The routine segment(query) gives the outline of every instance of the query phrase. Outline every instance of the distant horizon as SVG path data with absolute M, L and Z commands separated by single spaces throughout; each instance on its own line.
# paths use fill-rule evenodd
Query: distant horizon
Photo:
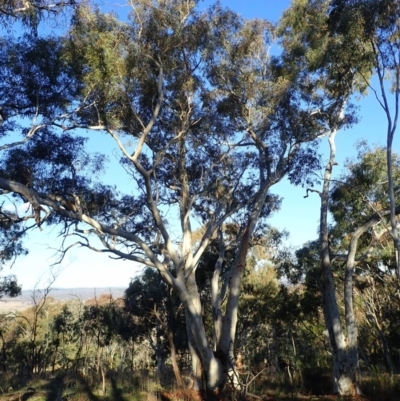
M 106 290 L 121 289 L 125 289 L 129 287 L 127 286 L 110 286 L 112 287 L 98 286 L 90 287 L 86 286 L 66 287 L 59 286 L 50 289 L 49 293 L 50 295 L 52 291 L 63 290 L 76 290 L 74 289 L 81 290 Z M 26 289 L 22 288 L 21 292 L 32 291 L 43 291 L 44 288 L 38 288 Z
M 51 288 L 48 294 L 51 297 L 54 292 L 60 292 L 67 293 L 61 295 L 68 295 L 75 296 L 74 292 L 80 292 L 78 293 L 89 292 L 93 292 L 95 296 L 97 291 L 100 292 L 96 295 L 101 295 L 106 294 L 114 291 L 123 292 L 129 287 L 116 286 L 114 287 L 65 287 Z M 11 297 L 7 295 L 3 295 L 0 299 L 0 302 L 8 300 L 11 300 L 19 298 L 23 298 L 29 295 L 35 291 L 35 289 L 22 289 L 20 295 L 15 297 Z M 41 292 L 45 289 L 36 289 L 36 291 Z
M 47 295 L 47 302 L 66 303 L 76 301 L 83 303 L 96 299 L 100 302 L 105 299 L 107 299 L 110 294 L 113 300 L 121 299 L 124 297 L 126 288 L 122 287 L 70 287 L 66 288 L 51 288 L 50 292 Z M 0 314 L 5 313 L 25 310 L 35 304 L 35 302 L 43 297 L 43 292 L 33 295 L 35 290 L 22 290 L 20 295 L 16 297 L 11 297 L 5 296 L 0 299 Z

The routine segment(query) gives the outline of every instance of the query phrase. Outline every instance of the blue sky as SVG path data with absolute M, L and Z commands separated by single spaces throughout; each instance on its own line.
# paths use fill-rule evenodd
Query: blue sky
M 130 280 L 141 268 L 136 267 L 131 261 L 113 261 L 103 254 L 97 254 L 85 249 L 76 249 L 68 254 L 64 262 L 61 266 L 62 270 L 56 282 L 54 287 L 98 287 L 127 286 Z M 274 187 L 271 191 L 283 197 L 282 210 L 271 218 L 270 223 L 278 228 L 287 230 L 290 234 L 288 243 L 294 247 L 299 246 L 305 242 L 316 238 L 319 218 L 319 196 L 311 193 L 309 198 L 304 198 L 306 189 L 291 186 L 287 181 L 283 181 Z M 338 177 L 344 167 L 345 159 L 354 157 L 356 153 L 356 143 L 364 138 L 369 144 L 386 145 L 386 122 L 385 115 L 372 95 L 361 99 L 358 103 L 361 120 L 354 128 L 339 133 L 337 137 L 337 160 L 339 164 L 334 171 L 334 176 Z M 15 273 L 25 289 L 33 288 L 37 282 L 40 288 L 46 281 L 49 276 L 49 267 L 54 261 L 55 250 L 60 242 L 60 238 L 56 239 L 57 227 L 51 230 L 40 232 L 36 229 L 30 240 L 31 252 L 27 257 L 18 259 L 12 270 L 4 269 L 3 274 Z M 221 0 L 222 5 L 231 8 L 246 18 L 265 18 L 276 22 L 282 13 L 291 3 L 287 0 Z M 100 149 L 114 146 L 111 140 L 104 135 L 100 135 L 96 141 L 91 143 L 91 147 Z M 129 178 L 119 174 L 118 170 L 113 170 L 113 174 L 124 184 L 129 184 Z M 322 153 L 326 157 L 328 148 L 326 139 L 322 139 L 320 144 Z M 394 145 L 395 151 L 400 149 L 399 133 L 395 138 Z M 200 3 L 199 8 L 203 9 L 213 2 L 206 0 Z M 116 5 L 115 11 L 122 14 L 126 9 Z M 113 9 L 109 2 L 106 9 Z

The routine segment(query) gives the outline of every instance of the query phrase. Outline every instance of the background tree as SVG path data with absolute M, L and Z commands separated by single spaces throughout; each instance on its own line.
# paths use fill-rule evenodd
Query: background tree
M 62 13 L 67 14 L 68 9 L 78 6 L 78 3 L 73 0 L 59 1 L 54 2 L 46 0 L 26 0 L 22 2 L 17 0 L 1 0 L 0 5 L 0 23 L 3 27 L 8 28 L 14 23 L 20 23 L 34 33 L 37 33 L 39 23 L 45 18 L 56 18 Z
M 382 304 L 376 293 L 376 286 L 392 287 L 393 275 L 397 268 L 391 241 L 389 213 L 390 207 L 390 201 L 387 195 L 387 172 L 386 149 L 382 148 L 369 149 L 365 144 L 360 149 L 357 159 L 348 163 L 346 172 L 334 185 L 331 197 L 331 210 L 336 223 L 332 232 L 333 238 L 341 239 L 336 243 L 331 241 L 333 253 L 341 253 L 341 247 L 348 247 L 351 239 L 348 233 L 363 225 L 372 215 L 376 216 L 375 222 L 365 232 L 358 242 L 358 255 L 359 260 L 355 268 L 356 276 L 356 287 L 361 297 L 367 321 L 377 330 L 385 357 L 385 363 L 389 373 L 394 374 L 388 346 L 383 327 L 385 325 L 381 310 Z M 399 174 L 399 159 L 397 154 L 392 154 L 392 174 L 395 179 Z M 392 294 L 390 290 L 385 295 Z
M 386 154 L 388 167 L 387 172 L 387 191 L 390 201 L 390 215 L 391 235 L 394 243 L 397 265 L 397 274 L 400 278 L 400 241 L 396 218 L 395 189 L 396 185 L 393 175 L 394 166 L 392 165 L 393 141 L 397 126 L 399 111 L 400 81 L 400 65 L 399 60 L 400 46 L 398 19 L 400 15 L 400 4 L 396 1 L 361 1 L 349 2 L 341 0 L 334 0 L 332 4 L 332 8 L 330 12 L 330 31 L 332 35 L 340 34 L 346 37 L 348 46 L 360 48 L 357 52 L 353 54 L 350 61 L 376 98 L 386 116 L 387 122 L 386 137 L 387 141 Z M 378 78 L 378 89 L 373 88 L 370 78 L 372 72 Z M 368 63 L 367 71 L 361 67 Z
M 358 72 L 368 74 L 371 70 L 371 64 L 358 60 L 356 65 L 354 56 L 359 54 L 355 44 L 348 44 L 346 35 L 331 36 L 329 31 L 331 2 L 322 0 L 317 2 L 295 1 L 285 14 L 280 28 L 287 58 L 292 61 L 292 68 L 309 71 L 304 82 L 305 87 L 320 99 L 320 106 L 314 112 L 329 115 L 325 134 L 328 138 L 330 152 L 323 176 L 322 191 L 316 191 L 321 198 L 320 229 L 321 287 L 325 320 L 330 339 L 333 359 L 334 381 L 334 391 L 340 394 L 356 394 L 357 346 L 357 331 L 354 318 L 352 284 L 352 262 L 348 261 L 345 286 L 346 331 L 342 330 L 339 310 L 336 297 L 330 250 L 328 218 L 329 204 L 329 194 L 333 168 L 336 164 L 336 155 L 335 136 L 340 129 L 355 121 L 349 102 L 355 90 L 365 90 L 365 84 L 357 74 Z M 310 79 L 310 72 L 314 72 L 314 79 Z
M 125 336 L 126 339 L 134 335 L 134 328 L 125 314 L 122 308 L 117 306 L 116 302 L 111 297 L 106 297 L 106 304 L 100 304 L 97 300 L 91 305 L 85 305 L 82 312 L 78 325 L 82 328 L 86 337 L 87 348 L 85 358 L 85 365 L 89 364 L 89 358 L 94 365 L 101 376 L 103 397 L 106 393 L 106 380 L 107 372 L 113 368 L 115 356 L 118 348 L 116 339 L 120 336 Z
M 158 271 L 148 268 L 144 271 L 143 275 L 132 280 L 128 288 L 125 292 L 125 306 L 130 315 L 139 319 L 135 322 L 138 327 L 137 332 L 142 333 L 143 336 L 148 336 L 151 345 L 155 352 L 157 360 L 157 367 L 160 379 L 164 376 L 164 362 L 166 355 L 170 355 L 175 378 L 179 386 L 183 385 L 180 369 L 178 363 L 178 350 L 187 348 L 187 340 L 184 326 L 183 313 L 183 306 L 179 299 L 173 294 L 173 290 L 165 284 Z M 168 342 L 163 341 L 163 337 Z

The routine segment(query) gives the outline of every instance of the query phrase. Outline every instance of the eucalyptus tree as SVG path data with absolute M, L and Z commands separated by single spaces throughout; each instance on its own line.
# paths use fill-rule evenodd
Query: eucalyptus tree
M 20 23 L 29 30 L 36 32 L 40 21 L 46 18 L 58 17 L 62 13 L 67 11 L 68 9 L 76 7 L 80 3 L 73 0 L 58 1 L 42 0 L 25 0 L 21 1 L 17 0 L 0 0 L 0 24 L 4 27 L 9 28 L 14 23 Z
M 371 149 L 366 146 L 361 146 L 356 160 L 348 162 L 346 172 L 334 183 L 331 195 L 330 207 L 335 223 L 331 233 L 332 238 L 331 245 L 332 252 L 340 259 L 344 252 L 349 248 L 349 256 L 354 260 L 349 266 L 349 257 L 347 257 L 347 272 L 349 267 L 356 273 L 355 284 L 362 301 L 361 305 L 365 312 L 367 319 L 375 329 L 381 341 L 386 365 L 389 373 L 393 375 L 393 367 L 390 356 L 390 351 L 386 338 L 383 319 L 379 319 L 377 311 L 382 307 L 375 292 L 377 287 L 382 285 L 388 289 L 393 287 L 393 281 L 397 267 L 396 260 L 393 253 L 393 244 L 390 233 L 390 201 L 387 195 L 387 177 L 386 148 Z M 392 153 L 392 175 L 397 182 L 400 177 L 400 164 L 399 155 Z M 385 296 L 392 297 L 392 302 L 397 303 L 390 290 L 386 292 Z M 395 215 L 399 213 L 400 207 L 395 207 Z M 373 298 L 377 301 L 375 306 Z M 398 205 L 398 194 L 396 194 L 397 201 Z
M 341 0 L 333 0 L 330 16 L 330 31 L 332 35 L 341 34 L 347 38 L 347 42 L 353 47 L 357 46 L 360 50 L 352 56 L 352 64 L 376 98 L 386 117 L 387 122 L 386 131 L 387 147 L 386 145 L 387 171 L 387 190 L 390 201 L 390 216 L 391 236 L 393 240 L 397 264 L 397 275 L 400 279 L 400 236 L 396 218 L 395 190 L 396 186 L 393 174 L 393 140 L 396 132 L 399 115 L 400 79 L 400 28 L 398 23 L 400 16 L 400 3 L 395 0 L 359 0 L 352 2 Z M 377 77 L 378 83 L 376 90 L 370 78 L 372 72 Z M 367 71 L 359 67 L 368 62 L 370 66 Z
M 37 38 L 40 22 L 45 20 L 60 24 L 61 17 L 70 16 L 73 9 L 78 6 L 78 2 L 70 1 L 26 0 L 22 1 L 14 0 L 0 0 L 0 26 L 2 30 L 0 37 L 1 58 L 0 67 L 0 142 L 0 149 L 3 150 L 22 145 L 31 139 L 34 134 L 44 129 L 45 125 L 36 120 L 32 122 L 31 126 L 23 130 L 21 138 L 17 141 L 5 141 L 6 134 L 17 129 L 22 129 L 13 119 L 17 116 L 21 118 L 28 118 L 35 117 L 34 107 L 27 106 L 27 98 L 21 99 L 22 91 L 15 90 L 17 79 L 28 79 L 31 85 L 33 81 L 28 77 L 32 73 L 37 77 L 38 71 L 31 71 L 32 60 L 25 59 L 25 63 L 22 67 L 20 48 L 14 48 L 11 55 L 10 51 L 11 47 L 4 44 L 14 39 L 10 34 L 15 32 L 19 35 L 27 35 L 24 39 L 29 41 L 31 45 L 24 48 L 31 48 L 31 57 L 40 57 L 44 60 L 52 60 L 47 53 L 38 51 L 34 54 L 34 43 Z M 2 204 L 0 208 L 0 272 L 5 264 L 13 264 L 16 257 L 27 253 L 22 244 L 21 240 L 26 232 L 25 217 L 19 217 L 13 206 Z M 0 295 L 15 296 L 19 294 L 21 289 L 18 285 L 15 275 L 6 277 L 0 277 Z M 13 64 L 14 69 L 21 71 L 11 77 L 9 67 Z M 14 85 L 10 85 L 10 80 L 14 80 Z
M 217 341 L 217 349 L 228 361 L 228 367 L 232 369 L 234 358 L 234 342 L 237 321 L 238 303 L 249 242 L 254 234 L 257 223 L 270 212 L 270 188 L 286 176 L 296 185 L 310 182 L 310 172 L 319 167 L 319 163 L 314 140 L 324 127 L 324 119 L 315 119 L 311 112 L 313 99 L 299 86 L 299 73 L 288 74 L 284 60 L 269 57 L 269 48 L 263 43 L 266 39 L 275 40 L 275 33 L 268 21 L 250 21 L 242 25 L 238 35 L 238 17 L 229 13 L 229 25 L 234 28 L 226 32 L 213 32 L 215 39 L 213 53 L 217 56 L 209 60 L 208 71 L 212 83 L 219 88 L 223 95 L 218 104 L 218 109 L 222 115 L 227 117 L 234 132 L 243 132 L 240 136 L 236 135 L 230 146 L 244 149 L 251 169 L 248 191 L 253 190 L 255 194 L 254 199 L 249 199 L 243 219 L 244 232 L 240 236 L 240 242 L 232 267 L 232 273 L 226 275 L 219 294 L 216 285 L 212 285 L 212 293 L 214 322 Z M 221 303 L 226 291 L 226 283 L 230 278 L 225 315 L 221 314 Z M 217 261 L 213 279 L 214 284 L 221 273 L 220 262 Z M 220 258 L 225 253 L 223 244 L 220 248 Z M 262 33 L 266 28 L 269 37 Z
M 342 353 L 342 363 L 347 364 L 347 377 L 352 380 L 354 385 L 349 385 L 349 393 L 356 391 L 357 382 L 353 376 L 358 368 L 357 350 L 366 346 L 364 334 L 363 344 L 358 344 L 358 329 L 360 312 L 364 311 L 368 325 L 373 327 L 381 342 L 385 361 L 389 373 L 394 373 L 387 338 L 389 331 L 385 329 L 386 320 L 378 317 L 378 310 L 382 310 L 379 300 L 375 305 L 373 299 L 378 300 L 376 287 L 384 286 L 385 298 L 392 296 L 393 278 L 396 265 L 393 253 L 393 246 L 388 230 L 390 218 L 389 200 L 387 196 L 386 181 L 387 168 L 386 161 L 386 150 L 382 148 L 371 149 L 359 142 L 359 151 L 357 159 L 346 162 L 346 169 L 340 177 L 332 181 L 332 189 L 329 193 L 329 210 L 333 218 L 329 233 L 329 244 L 332 276 L 335 277 L 334 289 L 337 293 L 338 284 L 344 284 L 344 297 L 336 303 L 337 308 L 345 307 L 344 326 L 340 317 L 337 321 L 337 333 L 334 337 L 329 331 L 330 322 L 327 318 L 326 306 L 324 305 L 325 322 L 333 351 Z M 295 258 L 286 256 L 285 262 L 279 266 L 281 273 L 290 280 L 296 282 L 304 282 L 308 296 L 317 306 L 316 291 L 327 292 L 327 287 L 320 268 L 320 240 L 307 244 L 295 253 Z M 399 156 L 393 155 L 394 177 L 399 175 Z M 357 295 L 359 312 L 355 312 L 353 306 L 353 292 Z M 340 342 L 343 335 L 347 347 Z M 333 349 L 338 345 L 343 347 L 340 351 Z M 346 372 L 343 368 L 341 379 L 346 376 Z M 370 355 L 367 348 L 363 355 Z M 396 214 L 400 212 L 400 207 L 396 207 Z M 332 338 L 338 342 L 332 344 Z M 324 295 L 323 302 L 327 302 Z M 394 296 L 393 301 L 397 304 Z
M 304 85 L 319 101 L 320 107 L 314 111 L 317 115 L 322 114 L 328 116 L 326 131 L 322 136 L 327 136 L 329 145 L 329 156 L 323 175 L 322 191 L 313 189 L 307 190 L 307 196 L 310 191 L 318 193 L 321 199 L 319 237 L 321 266 L 320 276 L 325 324 L 329 334 L 333 363 L 334 391 L 342 395 L 352 395 L 357 391 L 356 370 L 358 365 L 357 346 L 357 335 L 353 307 L 352 276 L 354 264 L 354 252 L 348 254 L 344 296 L 346 320 L 344 332 L 341 322 L 332 267 L 333 260 L 330 249 L 328 217 L 330 188 L 333 168 L 337 164 L 335 138 L 340 129 L 356 121 L 350 102 L 352 94 L 357 90 L 361 91 L 365 90 L 366 85 L 362 78 L 361 73 L 368 75 L 371 70 L 371 63 L 361 59 L 362 52 L 356 43 L 349 41 L 346 35 L 330 35 L 330 22 L 331 0 L 311 1 L 294 1 L 284 16 L 281 24 L 282 40 L 285 47 L 285 55 L 295 67 L 309 72 L 305 75 Z M 354 65 L 356 59 L 358 64 Z
M 398 115 L 399 83 L 400 72 L 398 60 L 399 52 L 398 18 L 400 9 L 398 1 L 357 1 L 353 2 L 338 0 L 325 3 L 325 10 L 319 15 L 325 15 L 326 21 L 325 34 L 333 45 L 329 50 L 328 58 L 335 57 L 334 44 L 341 46 L 337 56 L 334 69 L 339 73 L 337 82 L 351 82 L 354 88 L 364 91 L 368 86 L 377 98 L 387 117 L 387 166 L 388 182 L 387 186 L 390 202 L 390 215 L 391 235 L 393 240 L 397 263 L 397 272 L 399 272 L 399 239 L 396 218 L 396 209 L 394 191 L 392 146 L 394 134 L 396 130 Z M 336 347 L 345 351 L 342 355 L 348 364 L 343 377 L 349 373 L 353 380 L 344 380 L 342 389 L 339 381 L 339 392 L 344 393 L 348 392 L 351 387 L 350 382 L 355 380 L 357 337 L 357 330 L 354 317 L 352 295 L 353 288 L 352 277 L 354 270 L 358 240 L 363 233 L 380 220 L 382 213 L 377 213 L 357 228 L 352 234 L 347 257 L 344 295 L 346 314 L 347 345 L 343 340 L 343 335 L 337 336 L 338 330 L 331 337 L 336 337 Z M 329 183 L 333 166 L 335 162 L 335 147 L 330 139 L 331 153 L 331 159 L 325 171 L 322 199 L 324 214 L 321 214 L 321 254 L 325 271 L 329 270 L 330 262 L 327 219 Z M 371 84 L 371 76 L 375 73 L 378 79 L 379 91 L 374 90 Z M 340 322 L 337 308 L 333 308 L 328 314 L 336 321 Z M 393 96 L 389 95 L 389 86 L 386 81 L 387 76 L 391 78 L 391 89 Z M 334 297 L 328 304 L 334 304 Z M 313 12 L 321 11 L 315 8 Z M 338 365 L 345 366 L 346 362 Z M 337 70 L 338 65 L 343 68 Z
M 234 348 L 240 291 L 249 244 L 257 224 L 275 210 L 279 203 L 268 191 L 287 174 L 294 184 L 307 182 L 307 174 L 319 165 L 313 140 L 328 126 L 324 113 L 316 113 L 314 92 L 304 90 L 304 72 L 286 66 L 285 60 L 270 59 L 267 51 L 274 38 L 272 25 L 261 20 L 248 21 L 216 5 L 200 15 L 196 10 L 197 1 L 166 0 L 162 1 L 139 0 L 131 2 L 132 10 L 129 22 L 119 22 L 116 17 L 83 7 L 77 10 L 67 37 L 44 41 L 37 38 L 28 43 L 5 43 L 3 68 L 7 79 L 0 89 L 14 109 L 1 128 L 5 134 L 19 128 L 24 135 L 34 130 L 28 143 L 19 143 L 7 150 L 1 164 L 0 187 L 3 195 L 12 194 L 16 203 L 27 202 L 32 209 L 24 215 L 14 217 L 36 222 L 30 228 L 62 223 L 64 236 L 77 235 L 77 243 L 66 243 L 62 255 L 75 244 L 157 269 L 163 280 L 174 289 L 184 305 L 194 372 L 201 362 L 208 390 L 215 390 L 229 375 L 234 376 Z M 85 149 L 85 138 L 73 134 L 85 128 L 91 137 L 100 138 L 104 133 L 113 139 L 120 153 L 120 163 L 131 180 L 131 186 L 117 189 L 100 181 L 105 157 L 89 155 Z M 202 303 L 195 275 L 202 257 L 213 238 L 218 238 L 220 251 L 212 280 L 212 307 L 214 319 L 215 347 L 211 345 L 204 326 Z M 221 275 L 225 252 L 228 247 L 236 250 L 234 261 Z M 18 117 L 25 115 L 37 119 L 29 128 Z M 203 228 L 201 238 L 195 238 L 192 233 L 197 223 Z M 227 304 L 221 307 L 226 294 Z
M 364 200 L 365 204 L 374 209 L 373 213 L 370 212 L 368 217 L 361 222 L 353 224 L 352 230 L 345 237 L 343 242 L 348 244 L 348 249 L 347 254 L 332 255 L 333 259 L 345 260 L 344 302 L 345 304 L 345 316 L 347 336 L 349 367 L 354 377 L 357 366 L 357 359 L 358 333 L 355 315 L 353 308 L 353 276 L 356 267 L 365 259 L 372 259 L 369 263 L 374 263 L 371 254 L 379 252 L 379 243 L 385 243 L 382 240 L 383 234 L 387 233 L 388 222 L 387 219 L 391 214 L 390 208 L 384 209 L 383 206 L 385 202 L 380 203 L 378 199 L 370 200 L 367 197 L 377 189 L 371 188 L 368 192 L 363 194 L 368 200 L 368 202 Z M 389 262 L 384 258 L 378 263 L 383 266 Z M 397 206 L 394 211 L 395 215 L 399 214 L 400 208 Z M 365 242 L 369 240 L 369 247 L 365 250 Z M 387 365 L 390 366 L 388 355 L 386 357 Z M 348 204 L 346 208 L 350 209 L 353 205 Z M 380 336 L 383 342 L 384 340 L 381 331 Z M 375 321 L 376 324 L 379 330 L 379 322 Z M 367 156 L 364 161 L 368 163 Z M 379 181 L 376 186 L 380 186 Z M 354 181 L 359 177 L 356 176 Z M 357 221 L 357 217 L 353 220 Z M 386 197 L 380 199 L 385 199 Z

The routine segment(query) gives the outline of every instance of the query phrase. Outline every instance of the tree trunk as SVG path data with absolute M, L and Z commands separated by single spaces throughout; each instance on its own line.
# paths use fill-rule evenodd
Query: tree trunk
M 334 393 L 346 396 L 357 394 L 356 371 L 358 366 L 357 343 L 357 334 L 352 303 L 352 270 L 347 269 L 346 273 L 344 294 L 346 309 L 346 322 L 350 344 L 346 342 L 346 339 L 342 329 L 339 310 L 337 302 L 329 248 L 328 217 L 329 188 L 333 166 L 336 164 L 335 159 L 336 150 L 335 143 L 336 129 L 332 129 L 329 135 L 330 157 L 325 170 L 324 177 L 323 190 L 320 194 L 321 200 L 320 235 L 320 244 L 322 283 L 323 307 L 325 322 L 329 335 L 333 361 Z
M 162 351 L 161 332 L 160 327 L 160 323 L 157 317 L 155 319 L 155 338 L 153 337 L 151 340 L 154 343 L 153 348 L 155 352 L 156 356 L 157 368 L 157 374 L 160 381 L 162 384 L 163 376 L 164 378 L 165 367 L 163 355 Z
M 188 316 L 186 317 L 187 327 L 188 345 L 191 358 L 192 370 L 193 380 L 191 384 L 191 388 L 195 390 L 199 390 L 203 389 L 202 370 L 201 365 L 201 361 L 197 352 L 194 340 L 190 323 L 190 317 Z
M 100 363 L 100 368 L 102 379 L 102 392 L 103 398 L 106 394 L 106 378 L 105 371 L 102 365 Z
M 217 351 L 219 343 L 221 339 L 222 329 L 222 308 L 221 310 L 222 301 L 225 296 L 228 284 L 228 281 L 226 277 L 224 279 L 221 290 L 219 290 L 219 281 L 221 276 L 222 266 L 224 261 L 225 253 L 225 247 L 223 241 L 222 231 L 218 231 L 219 249 L 219 256 L 215 265 L 212 279 L 211 280 L 211 299 L 212 315 L 214 326 L 214 351 Z
M 334 393 L 344 396 L 354 396 L 358 394 L 358 388 L 356 384 L 356 371 L 358 360 L 351 359 L 345 349 L 337 349 L 333 354 L 334 388 Z
M 174 339 L 173 332 L 168 326 L 168 334 L 167 332 L 168 339 L 171 355 L 171 359 L 174 375 L 177 383 L 179 387 L 183 387 L 183 381 L 181 375 L 181 374 L 177 361 L 176 349 Z
M 396 132 L 399 114 L 400 84 L 400 74 L 399 51 L 395 42 L 397 41 L 392 42 L 390 55 L 386 54 L 384 49 L 380 46 L 379 41 L 371 40 L 372 47 L 374 51 L 375 59 L 375 67 L 380 86 L 381 98 L 377 100 L 386 114 L 387 122 L 387 133 L 386 137 L 387 141 L 386 153 L 387 161 L 388 189 L 388 193 L 390 208 L 390 232 L 393 242 L 395 254 L 396 266 L 396 274 L 398 279 L 400 279 L 400 243 L 399 230 L 397 226 L 395 208 L 395 184 L 393 176 L 392 149 L 394 136 Z M 393 77 L 391 91 L 394 97 L 394 103 L 390 104 L 387 94 L 387 77 L 389 70 Z M 388 65 L 392 65 L 388 69 Z
M 342 395 L 356 395 L 356 379 L 355 374 L 358 363 L 357 357 L 355 360 L 350 357 L 355 355 L 348 355 L 346 340 L 341 327 L 340 316 L 337 304 L 331 267 L 325 273 L 323 288 L 323 304 L 325 323 L 328 331 L 332 354 L 333 364 L 334 393 Z
M 171 359 L 174 375 L 177 383 L 179 387 L 183 387 L 183 382 L 180 370 L 177 361 L 176 347 L 175 344 L 174 333 L 176 326 L 175 317 L 172 303 L 171 298 L 171 293 L 167 300 L 168 315 L 167 326 L 167 334 L 169 346 L 170 347 Z
M 263 184 L 256 199 L 253 204 L 251 213 L 246 227 L 242 234 L 240 242 L 231 272 L 227 305 L 225 314 L 222 320 L 222 327 L 219 341 L 217 351 L 222 357 L 223 364 L 229 378 L 235 388 L 240 387 L 239 378 L 235 368 L 234 344 L 235 340 L 238 317 L 238 308 L 241 289 L 241 285 L 245 270 L 247 254 L 251 237 L 261 214 L 262 207 L 264 206 L 267 192 L 273 182 L 266 180 Z
M 105 396 L 106 394 L 106 372 L 101 360 L 101 351 L 99 348 L 98 355 L 98 362 L 97 360 L 98 365 L 98 369 L 101 375 L 102 383 L 102 395 Z
M 191 351 L 193 371 L 195 378 L 196 385 L 199 385 L 199 379 L 202 375 L 199 372 L 199 364 L 195 361 L 200 358 L 206 384 L 207 391 L 214 392 L 223 381 L 223 375 L 221 363 L 214 355 L 211 345 L 208 341 L 203 323 L 200 298 L 195 280 L 195 274 L 193 271 L 185 280 L 186 292 L 179 286 L 178 292 L 185 307 L 185 314 L 187 326 L 189 345 L 193 344 Z
M 238 308 L 241 286 L 246 264 L 246 259 L 249 241 L 249 227 L 248 225 L 242 237 L 240 245 L 239 252 L 232 268 L 231 279 L 229 285 L 229 293 L 225 316 L 224 315 L 222 329 L 219 344 L 218 351 L 222 357 L 222 362 L 227 373 L 227 377 L 230 381 L 234 388 L 239 389 L 240 386 L 235 366 L 234 344 L 235 340 L 238 316 Z
M 388 189 L 390 205 L 390 212 L 391 234 L 393 241 L 395 254 L 396 268 L 396 274 L 398 279 L 400 279 L 400 244 L 399 231 L 397 225 L 395 209 L 396 206 L 395 203 L 394 186 L 392 158 L 392 145 L 395 128 L 391 130 L 389 127 L 388 131 L 387 146 L 387 157 L 388 179 Z

